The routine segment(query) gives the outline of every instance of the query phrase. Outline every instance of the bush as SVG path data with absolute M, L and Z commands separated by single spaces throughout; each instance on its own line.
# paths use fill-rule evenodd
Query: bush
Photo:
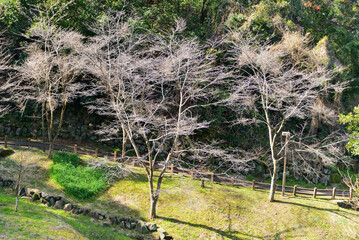
M 52 158 L 53 162 L 56 164 L 60 163 L 63 164 L 71 164 L 76 167 L 80 165 L 81 165 L 82 161 L 78 156 L 78 155 L 73 154 L 65 152 L 56 152 Z
M 56 153 L 52 159 L 54 163 L 51 168 L 51 177 L 64 188 L 66 192 L 70 194 L 79 199 L 86 199 L 91 197 L 97 194 L 106 187 L 107 183 L 103 173 L 101 171 L 87 167 L 82 164 L 82 160 L 76 155 L 72 154 L 59 152 L 60 153 Z

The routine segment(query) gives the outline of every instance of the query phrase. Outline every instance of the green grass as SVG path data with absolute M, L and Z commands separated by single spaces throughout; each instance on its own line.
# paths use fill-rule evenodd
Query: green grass
M 328 198 L 316 198 L 300 196 L 293 197 L 290 193 L 288 198 L 281 198 L 278 192 L 275 197 L 277 201 L 272 203 L 268 202 L 268 191 L 243 188 L 234 188 L 205 181 L 205 188 L 200 187 L 200 181 L 177 175 L 167 174 L 163 182 L 163 187 L 158 204 L 158 218 L 154 221 L 173 236 L 175 240 L 210 239 L 296 239 L 359 239 L 359 212 L 343 209 L 338 207 L 335 200 Z M 50 165 L 44 154 L 40 152 L 33 152 L 33 159 L 39 166 L 39 173 L 26 179 L 26 184 L 45 191 L 51 194 L 63 194 L 73 202 L 81 206 L 87 207 L 113 215 L 148 220 L 150 199 L 147 178 L 142 169 L 134 167 L 132 177 L 116 182 L 101 192 L 95 197 L 84 200 L 79 200 L 67 194 L 59 184 L 51 178 L 49 173 Z M 7 238 L 11 238 L 10 233 L 6 233 Z M 10 157 L 16 157 L 17 153 Z M 71 217 L 72 215 L 61 213 Z
M 52 159 L 54 164 L 51 167 L 51 177 L 64 188 L 65 191 L 70 194 L 79 199 L 87 199 L 97 194 L 107 186 L 107 182 L 105 178 L 103 173 L 97 170 L 90 168 L 86 166 L 86 162 L 80 159 L 77 155 L 68 153 L 60 152 L 56 152 Z
M 86 239 L 91 239 L 95 240 L 100 239 L 115 239 L 128 240 L 131 239 L 122 234 L 100 226 L 90 221 L 89 217 L 67 213 L 61 210 L 56 210 L 37 203 L 30 203 L 22 199 L 20 201 L 18 212 L 14 212 L 15 197 L 5 194 L 3 190 L 0 190 L 0 239 L 73 239 L 79 240 Z

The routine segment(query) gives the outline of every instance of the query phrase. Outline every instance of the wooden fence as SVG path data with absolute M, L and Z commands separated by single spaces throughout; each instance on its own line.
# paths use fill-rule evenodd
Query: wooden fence
M 166 167 L 166 172 L 180 174 L 191 177 L 193 179 L 201 179 L 204 186 L 204 179 L 212 182 L 219 183 L 234 187 L 242 186 L 250 188 L 254 190 L 259 189 L 263 189 L 267 190 L 270 189 L 270 184 L 261 182 L 251 181 L 225 177 L 211 172 L 201 172 L 193 168 L 192 169 L 177 167 L 172 164 Z M 295 196 L 299 194 L 302 195 L 311 195 L 313 198 L 329 196 L 334 200 L 337 196 L 342 197 L 353 198 L 353 189 L 339 189 L 335 188 L 329 189 L 307 188 L 295 186 L 285 186 L 285 192 L 291 193 Z M 103 151 L 98 148 L 81 147 L 76 144 L 72 146 L 68 145 L 55 145 L 53 150 L 62 151 L 73 152 L 80 155 L 91 155 L 97 158 L 100 157 L 111 157 L 114 161 L 125 160 L 118 157 L 117 151 L 113 152 Z M 3 141 L 0 140 L 0 144 L 2 144 L 6 147 L 12 146 L 15 147 L 21 147 L 34 148 L 44 150 L 48 148 L 48 144 L 34 141 L 27 139 L 26 141 L 20 140 L 13 141 L 9 140 L 7 136 L 5 136 Z M 136 158 L 126 157 L 125 162 L 130 163 L 132 165 L 136 165 Z M 160 163 L 155 165 L 155 169 L 162 169 L 166 166 Z M 277 186 L 276 190 L 281 191 L 283 186 Z M 149 164 L 149 161 L 142 160 L 142 163 Z

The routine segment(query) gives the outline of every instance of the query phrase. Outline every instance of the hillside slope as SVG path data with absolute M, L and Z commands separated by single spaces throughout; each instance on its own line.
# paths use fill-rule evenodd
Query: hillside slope
M 300 239 L 359 239 L 359 212 L 339 208 L 334 200 L 319 198 L 315 199 L 301 196 L 284 198 L 276 196 L 277 201 L 273 203 L 267 202 L 268 192 L 243 188 L 234 188 L 208 182 L 205 183 L 205 188 L 200 188 L 200 181 L 194 181 L 189 178 L 174 174 L 169 174 L 165 179 L 158 207 L 158 213 L 159 217 L 155 222 L 164 228 L 176 239 Z M 149 204 L 148 186 L 145 174 L 138 168 L 132 168 L 133 174 L 126 179 L 117 182 L 96 196 L 88 200 L 77 200 L 63 192 L 61 188 L 54 180 L 49 177 L 49 170 L 50 163 L 42 152 L 33 151 L 31 156 L 38 166 L 35 174 L 26 179 L 28 186 L 37 188 L 50 194 L 61 194 L 77 204 L 118 216 L 147 219 L 149 212 L 148 208 Z M 64 239 L 110 239 L 113 234 L 91 223 L 89 217 L 75 217 L 69 214 L 48 208 L 44 209 L 39 203 L 20 203 L 20 218 L 15 217 L 16 213 L 11 213 L 13 198 L 0 194 L 0 203 L 5 202 L 5 206 L 0 206 L 0 219 L 7 222 L 4 229 L 0 229 L 0 236 L 6 239 L 16 236 L 17 226 L 24 222 L 24 237 L 36 234 L 45 218 L 48 227 L 43 227 L 41 236 L 48 233 L 50 237 L 60 232 L 64 233 Z M 29 228 L 25 223 L 29 221 L 38 222 L 38 227 Z M 43 211 L 41 220 L 34 218 L 34 212 Z M 22 151 L 17 151 L 11 158 L 15 158 Z M 115 226 L 110 229 L 121 230 L 120 226 Z M 76 238 L 77 235 L 84 238 Z M 100 235 L 105 233 L 110 235 Z M 85 229 L 94 229 L 89 231 Z

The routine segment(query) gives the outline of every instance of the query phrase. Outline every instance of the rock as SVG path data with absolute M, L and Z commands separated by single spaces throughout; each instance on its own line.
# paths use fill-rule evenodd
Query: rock
M 26 195 L 31 197 L 32 196 L 36 193 L 37 194 L 40 196 L 40 190 L 36 189 L 28 188 L 26 190 Z
M 88 215 L 89 214 L 91 210 L 87 208 L 84 208 L 82 214 L 84 215 Z
M 104 218 L 105 217 L 100 214 L 99 216 L 99 220 L 103 220 Z
M 51 207 L 55 205 L 55 199 L 52 197 L 51 196 L 49 202 Z
M 133 229 L 131 227 L 131 223 L 129 222 L 128 221 L 125 225 L 127 229 Z
M 100 224 L 102 225 L 100 226 L 104 227 L 108 227 L 112 226 L 108 223 L 105 222 Z
M 61 196 L 61 200 L 65 203 L 63 204 L 67 204 L 71 202 L 65 198 Z
M 49 195 L 47 193 L 41 192 L 40 195 L 42 198 L 45 198 Z
M 150 232 L 147 227 L 146 224 L 142 221 L 138 221 L 136 225 L 135 230 L 140 233 L 145 234 L 150 233 Z
M 59 200 L 57 201 L 56 202 L 54 206 L 55 209 L 63 209 L 64 205 L 65 205 L 64 202 L 65 201 Z
M 24 199 L 29 202 L 33 202 L 33 201 L 32 197 L 24 196 L 20 198 Z
M 71 211 L 72 214 L 78 215 L 79 214 L 79 210 L 77 208 L 73 208 Z
M 153 223 L 150 222 L 146 223 L 146 225 L 148 229 L 148 230 L 152 232 L 157 231 L 157 227 L 156 223 Z
M 110 216 L 109 219 L 110 223 L 113 225 L 117 223 L 117 218 L 116 217 Z
M 126 224 L 125 221 L 122 221 L 121 220 L 120 225 L 122 228 L 126 228 Z
M 71 211 L 73 206 L 71 205 L 73 204 L 65 204 L 63 210 L 67 211 Z
M 319 183 L 324 185 L 327 186 L 329 180 L 329 176 L 324 175 L 323 177 L 319 178 Z
M 40 200 L 40 194 L 38 193 L 34 193 L 32 197 L 34 201 Z
M 99 218 L 99 214 L 97 212 L 93 211 L 90 212 L 90 217 L 95 219 L 98 220 Z
M 130 223 L 131 229 L 135 229 L 135 228 L 137 224 L 136 222 L 132 222 Z
M 20 192 L 20 196 L 26 196 L 26 188 L 21 188 Z M 1 187 L 1 180 L 0 182 L 0 189 Z

